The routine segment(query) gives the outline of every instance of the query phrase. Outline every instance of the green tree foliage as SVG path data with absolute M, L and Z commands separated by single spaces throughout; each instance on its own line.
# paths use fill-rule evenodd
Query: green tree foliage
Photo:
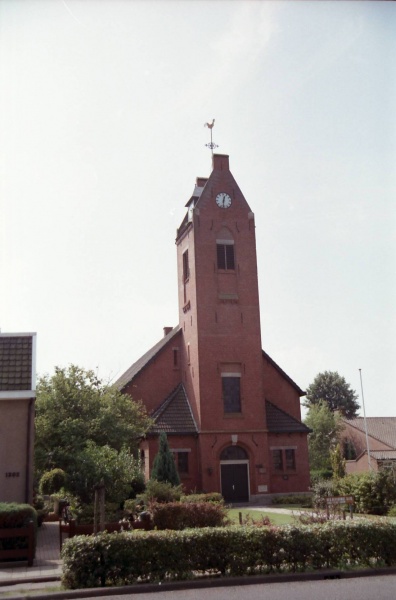
M 180 483 L 180 479 L 176 467 L 174 458 L 170 450 L 166 434 L 163 431 L 160 435 L 159 444 L 159 450 L 154 459 L 151 478 L 158 481 L 167 482 L 174 486 L 178 486 Z
M 140 461 L 133 456 L 128 448 L 124 447 L 119 451 L 107 445 L 99 446 L 89 439 L 86 446 L 78 456 L 78 469 L 71 471 L 68 482 L 68 487 L 84 503 L 92 502 L 94 494 L 94 486 L 103 479 L 105 486 L 107 502 L 120 503 L 128 497 L 132 490 L 131 482 L 139 477 L 140 467 Z
M 346 462 L 342 455 L 341 446 L 339 442 L 334 449 L 330 451 L 330 460 L 334 478 L 339 479 L 346 475 Z
M 326 371 L 317 375 L 312 384 L 307 388 L 305 406 L 310 407 L 317 404 L 322 401 L 326 402 L 331 411 L 337 411 L 346 418 L 353 418 L 357 416 L 360 407 L 357 401 L 358 396 L 346 381 L 344 377 L 340 376 L 338 372 Z
M 332 411 L 324 400 L 311 406 L 305 419 L 305 424 L 313 431 L 309 434 L 308 441 L 308 446 L 311 471 L 322 471 L 331 470 L 332 466 L 331 461 L 331 452 L 337 447 L 340 432 L 342 428 L 341 418 L 339 414 Z
M 41 377 L 38 382 L 36 408 L 35 464 L 38 478 L 46 471 L 55 468 L 63 469 L 67 475 L 68 487 L 71 493 L 77 494 L 77 490 L 86 490 L 91 478 L 90 473 L 95 473 L 95 477 L 101 474 L 106 478 L 106 473 L 122 469 L 117 461 L 125 460 L 124 472 L 130 473 L 131 456 L 136 452 L 139 438 L 145 434 L 151 423 L 142 404 L 133 401 L 129 396 L 122 394 L 113 386 L 105 384 L 92 372 L 71 364 L 67 369 L 56 367 L 54 375 Z M 102 474 L 97 465 L 100 460 L 104 461 Z
M 57 468 L 50 471 L 45 472 L 42 476 L 40 480 L 39 486 L 39 490 L 41 494 L 49 495 L 54 494 L 60 491 L 66 484 L 67 477 L 65 472 L 61 469 Z

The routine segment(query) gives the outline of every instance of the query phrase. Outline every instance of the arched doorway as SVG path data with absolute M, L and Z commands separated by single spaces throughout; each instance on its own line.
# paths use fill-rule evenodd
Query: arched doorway
M 220 455 L 221 477 L 221 488 L 224 499 L 228 502 L 249 502 L 249 461 L 247 452 L 241 446 L 233 445 L 224 449 Z

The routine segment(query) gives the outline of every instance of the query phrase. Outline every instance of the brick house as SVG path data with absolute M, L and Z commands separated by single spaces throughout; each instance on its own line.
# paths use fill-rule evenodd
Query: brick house
M 396 417 L 366 417 L 368 444 L 369 448 L 371 469 L 377 471 L 384 469 L 392 469 L 396 474 Z M 344 451 L 344 455 L 348 460 L 346 462 L 346 472 L 349 474 L 369 471 L 369 463 L 366 440 L 366 430 L 363 416 L 352 419 L 343 419 L 344 426 L 341 436 Z
M 267 496 L 278 493 L 307 492 L 309 485 L 307 435 L 310 430 L 301 422 L 300 397 L 305 394 L 262 348 L 261 340 L 254 215 L 229 169 L 229 157 L 215 153 L 213 157 L 213 169 L 209 178 L 197 178 L 193 194 L 186 204 L 187 211 L 176 235 L 178 276 L 179 322 L 175 328 L 164 328 L 164 337 L 125 372 L 116 383 L 117 387 L 137 400 L 141 399 L 156 423 L 141 444 L 141 454 L 144 459 L 146 478 L 150 475 L 153 460 L 157 452 L 159 432 L 165 431 L 178 468 L 181 480 L 187 490 L 220 491 L 228 502 L 261 501 Z
M 6 333 L 0 335 L 0 502 L 13 502 L 32 503 L 33 495 L 33 458 L 34 436 L 34 407 L 36 394 L 35 387 L 36 333 Z

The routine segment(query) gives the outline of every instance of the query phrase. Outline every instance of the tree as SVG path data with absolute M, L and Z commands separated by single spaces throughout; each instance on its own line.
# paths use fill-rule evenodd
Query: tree
M 167 482 L 175 486 L 180 485 L 180 479 L 176 467 L 174 458 L 170 450 L 166 434 L 165 432 L 161 432 L 159 442 L 159 450 L 154 459 L 151 478 L 158 481 Z
M 330 461 L 333 473 L 333 478 L 338 479 L 343 478 L 346 474 L 346 462 L 342 455 L 341 446 L 339 442 L 334 449 L 330 451 Z
M 322 401 L 326 402 L 331 411 L 338 411 L 343 416 L 348 419 L 356 417 L 360 408 L 358 402 L 356 401 L 358 397 L 355 391 L 351 389 L 350 385 L 346 382 L 345 378 L 339 375 L 338 372 L 326 371 L 317 375 L 312 383 L 307 389 L 305 406 L 310 407 L 317 404 Z
M 41 377 L 38 383 L 36 405 L 35 465 L 38 477 L 52 468 L 61 468 L 66 472 L 71 493 L 76 490 L 77 478 L 81 476 L 86 464 L 94 464 L 93 455 L 101 457 L 114 465 L 117 457 L 129 463 L 133 454 L 137 452 L 139 438 L 145 434 L 151 423 L 142 404 L 135 402 L 128 396 L 120 393 L 115 387 L 103 383 L 92 371 L 71 364 L 67 369 L 56 367 L 54 375 Z
M 310 465 L 311 471 L 331 471 L 332 467 L 331 458 L 331 452 L 334 451 L 338 443 L 340 433 L 342 428 L 342 424 L 340 415 L 331 411 L 326 402 L 322 401 L 311 406 L 305 419 L 305 424 L 313 431 L 309 434 L 308 441 L 308 445 Z

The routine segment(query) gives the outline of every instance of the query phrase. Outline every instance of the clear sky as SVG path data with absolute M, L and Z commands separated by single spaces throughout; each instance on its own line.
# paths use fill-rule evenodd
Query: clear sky
M 361 367 L 367 416 L 395 416 L 396 334 L 396 7 L 393 2 L 273 2 L 241 0 L 178 1 L 58 0 L 0 1 L 0 325 L 2 332 L 38 331 L 38 374 L 52 373 L 55 366 L 77 365 L 97 370 L 104 380 L 113 380 L 163 336 L 162 328 L 178 323 L 175 235 L 197 176 L 210 176 L 211 162 L 206 121 L 216 118 L 213 134 L 219 153 L 230 154 L 230 168 L 256 216 L 263 349 L 304 389 L 321 370 L 336 370 L 360 394 L 359 371 Z

